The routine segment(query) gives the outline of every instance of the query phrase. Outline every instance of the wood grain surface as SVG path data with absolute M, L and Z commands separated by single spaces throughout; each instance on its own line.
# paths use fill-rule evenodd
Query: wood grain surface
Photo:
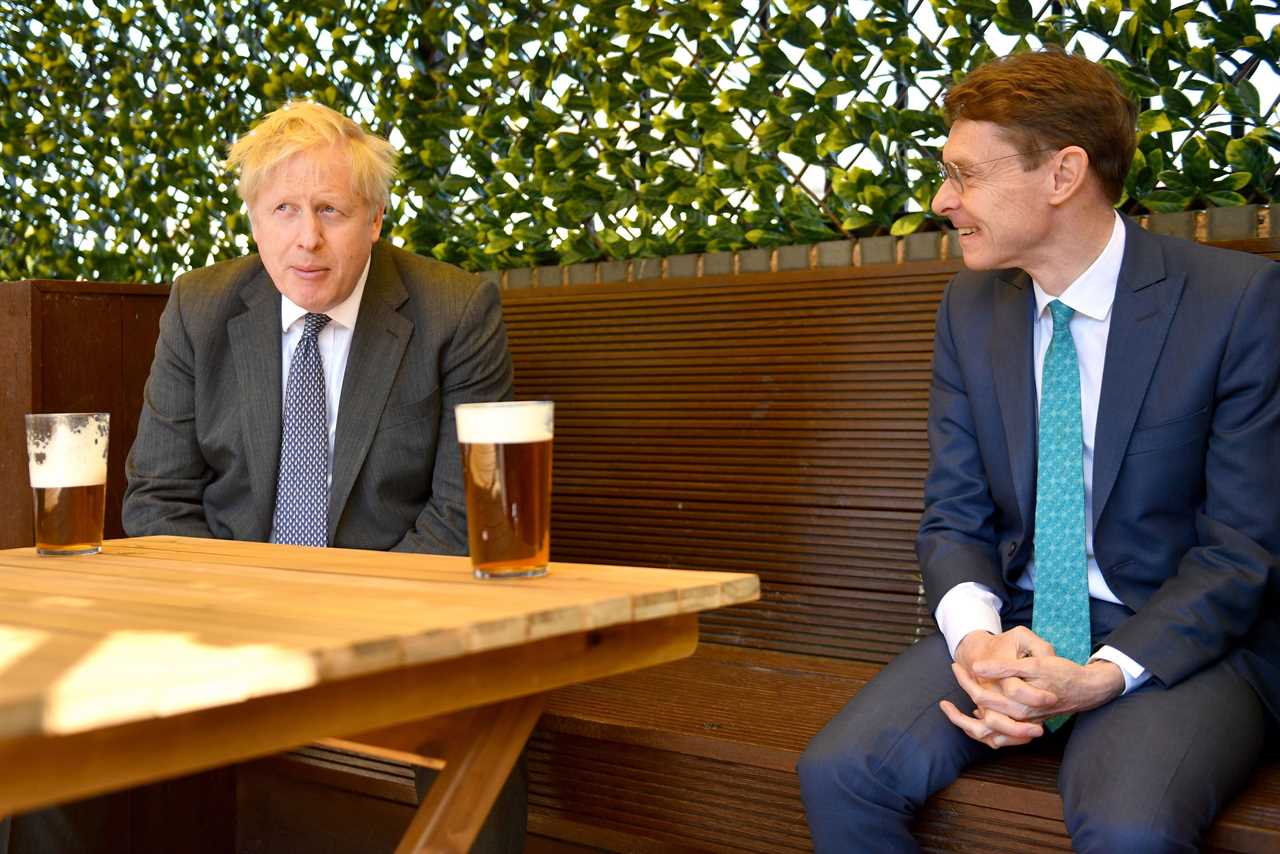
M 29 548 L 0 553 L 0 738 L 38 733 L 63 734 L 203 709 L 397 667 L 439 661 L 612 626 L 697 612 L 754 599 L 758 588 L 754 576 L 561 563 L 540 579 L 485 581 L 473 579 L 468 558 L 296 547 L 167 537 L 109 541 L 101 554 L 87 557 L 39 557 Z

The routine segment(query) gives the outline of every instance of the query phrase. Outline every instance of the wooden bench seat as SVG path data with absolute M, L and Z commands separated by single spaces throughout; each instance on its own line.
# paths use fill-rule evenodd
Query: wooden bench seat
M 878 669 L 875 665 L 704 644 L 692 659 L 556 692 L 529 750 L 533 793 L 530 831 L 617 850 L 664 850 L 675 839 L 697 850 L 765 852 L 808 848 L 794 767 L 806 743 Z M 982 851 L 1071 850 L 1056 784 L 1059 755 L 1053 748 L 1007 752 L 977 766 L 936 798 L 917 822 L 916 833 L 925 847 L 956 851 L 969 844 Z M 1250 788 L 1223 813 L 1205 845 L 1208 851 L 1269 852 L 1280 850 L 1280 764 L 1272 762 L 1257 772 Z M 997 816 L 1005 830 L 996 834 Z
M 757 572 L 763 581 L 761 601 L 703 616 L 699 652 L 688 660 L 556 693 L 529 746 L 530 832 L 540 851 L 693 852 L 783 852 L 811 850 L 793 765 L 810 737 L 897 652 L 933 630 L 913 550 L 928 454 L 926 423 L 934 313 L 945 283 L 960 265 L 940 262 L 505 292 L 504 305 L 520 398 L 556 400 L 552 560 Z M 917 820 L 916 833 L 927 851 L 1003 852 L 1069 850 L 1056 789 L 1057 757 L 1043 746 L 998 754 L 931 800 Z M 1212 851 L 1280 851 L 1280 767 L 1272 761 L 1221 817 L 1207 842 Z M 254 767 L 278 776 L 288 764 L 311 785 L 361 790 L 366 775 L 373 822 L 393 800 L 404 808 L 406 774 L 312 755 Z M 1236 247 L 1280 257 L 1280 242 L 1251 241 Z
M 809 738 L 894 654 L 935 628 L 925 605 L 913 547 L 928 456 L 926 423 L 934 313 L 945 283 L 960 265 L 945 261 L 825 271 L 802 271 L 624 285 L 507 292 L 503 299 L 520 397 L 557 400 L 552 559 L 752 571 L 762 576 L 761 602 L 708 615 L 702 621 L 702 646 L 694 659 L 557 693 L 531 744 L 531 832 L 614 851 L 804 851 L 810 849 L 794 764 Z M 998 851 L 1069 850 L 1056 789 L 1057 756 L 1044 749 L 1010 752 L 974 770 L 932 801 L 918 820 L 917 834 L 928 849 Z M 1208 843 L 1223 850 L 1280 850 L 1276 765 L 1270 765 L 1222 818 Z M 1237 247 L 1277 256 L 1280 244 L 1256 241 Z

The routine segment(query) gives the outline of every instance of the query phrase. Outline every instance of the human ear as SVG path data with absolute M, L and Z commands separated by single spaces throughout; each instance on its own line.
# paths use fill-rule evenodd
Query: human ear
M 1049 201 L 1053 204 L 1061 204 L 1077 194 L 1086 182 L 1089 166 L 1089 156 L 1083 148 L 1073 145 L 1062 149 L 1052 156 L 1049 165 L 1050 196 Z

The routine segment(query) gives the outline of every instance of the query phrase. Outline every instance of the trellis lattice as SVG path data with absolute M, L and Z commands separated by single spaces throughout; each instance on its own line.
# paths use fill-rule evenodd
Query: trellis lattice
M 1280 191 L 1276 162 L 1280 149 L 1280 6 L 1254 2 L 1048 2 L 969 0 L 594 0 L 370 0 L 185 4 L 123 0 L 0 2 L 0 85 L 9 103 L 0 113 L 0 182 L 5 194 L 0 277 L 65 276 L 153 281 L 251 249 L 247 220 L 229 178 L 216 166 L 228 143 L 261 114 L 291 98 L 313 98 L 356 116 L 402 149 L 402 168 L 387 226 L 390 237 L 418 251 L 478 269 L 799 243 L 929 228 L 928 201 L 937 184 L 929 163 L 946 134 L 939 110 L 940 95 L 954 77 L 995 55 L 1054 42 L 1108 63 L 1141 101 L 1140 148 L 1122 208 L 1135 213 L 1271 201 Z

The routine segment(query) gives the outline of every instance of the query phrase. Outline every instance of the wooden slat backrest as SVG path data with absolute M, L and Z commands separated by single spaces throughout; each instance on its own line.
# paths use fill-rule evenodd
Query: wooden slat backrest
M 928 452 L 926 423 L 934 313 L 945 283 L 960 267 L 958 260 L 639 283 L 506 291 L 504 303 L 519 397 L 557 400 L 552 546 L 555 559 L 759 572 L 763 582 L 761 602 L 704 616 L 702 639 L 736 645 L 881 663 L 934 627 L 924 607 L 914 550 Z M 1280 259 L 1280 237 L 1218 244 Z
M 703 617 L 703 640 L 883 663 L 932 626 L 923 604 L 914 548 L 927 455 L 926 419 L 934 315 L 944 284 L 959 265 L 945 262 L 619 286 L 507 292 L 503 301 L 520 398 L 553 398 L 557 403 L 553 511 L 553 559 L 759 572 L 764 583 L 761 602 Z

